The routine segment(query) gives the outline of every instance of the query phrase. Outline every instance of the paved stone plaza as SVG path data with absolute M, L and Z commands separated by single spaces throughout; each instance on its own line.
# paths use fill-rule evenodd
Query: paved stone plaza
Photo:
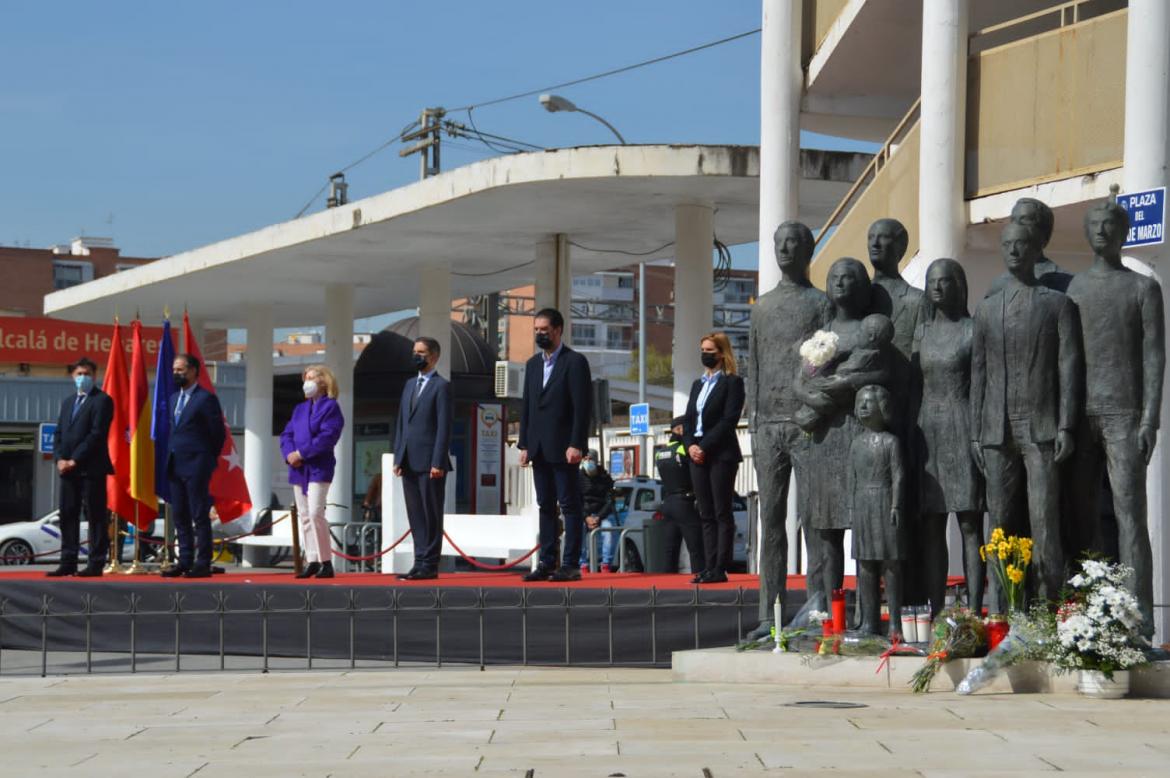
M 348 672 L 202 673 L 0 678 L 0 747 L 9 776 L 139 775 L 160 778 L 191 776 L 293 777 L 511 774 L 539 776 L 713 776 L 786 775 L 823 770 L 864 774 L 943 776 L 1061 771 L 1096 775 L 1131 774 L 1165 775 L 1170 764 L 1170 702 L 1149 700 L 1095 701 L 1071 695 L 982 695 L 965 698 L 947 692 L 918 696 L 900 690 L 810 689 L 761 685 L 672 683 L 667 670 L 498 668 L 486 670 L 455 668 Z M 798 709 L 787 704 L 807 700 L 847 701 L 868 706 L 850 709 Z

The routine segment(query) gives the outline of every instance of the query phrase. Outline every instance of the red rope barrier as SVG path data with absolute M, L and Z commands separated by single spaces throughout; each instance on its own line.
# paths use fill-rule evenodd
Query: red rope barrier
M 363 556 L 352 556 L 333 549 L 332 554 L 340 557 L 348 561 L 357 562 L 371 561 L 380 558 L 390 552 L 410 536 L 410 532 L 409 528 L 404 534 L 388 547 L 374 554 Z
M 482 563 L 466 554 L 453 540 L 445 530 L 443 535 L 448 542 L 465 561 L 478 569 L 490 571 L 499 571 L 511 569 L 527 560 L 540 549 L 539 544 L 520 558 L 506 562 L 500 565 L 491 565 Z

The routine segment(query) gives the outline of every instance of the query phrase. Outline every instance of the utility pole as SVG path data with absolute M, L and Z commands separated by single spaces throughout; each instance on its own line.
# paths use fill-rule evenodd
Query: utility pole
M 420 180 L 440 173 L 441 168 L 440 157 L 440 139 L 443 126 L 442 121 L 446 113 L 444 108 L 438 108 L 426 108 L 420 113 L 420 128 L 402 137 L 402 141 L 421 139 L 418 143 L 399 152 L 400 157 L 406 157 L 415 153 L 420 153 Z

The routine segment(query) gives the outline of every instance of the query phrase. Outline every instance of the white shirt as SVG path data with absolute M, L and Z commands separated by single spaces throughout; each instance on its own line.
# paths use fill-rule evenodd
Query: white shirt
M 435 374 L 435 367 L 425 372 L 420 372 L 417 377 L 418 385 L 416 396 L 416 401 L 421 395 L 429 381 Z
M 702 413 L 706 402 L 711 392 L 722 375 L 721 370 L 709 375 L 705 373 L 700 379 L 703 385 L 696 402 L 697 419 L 695 429 L 695 437 L 700 439 L 703 434 L 703 428 Z

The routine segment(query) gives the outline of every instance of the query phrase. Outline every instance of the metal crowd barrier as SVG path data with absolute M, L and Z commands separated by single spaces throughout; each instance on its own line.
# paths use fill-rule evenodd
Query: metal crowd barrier
M 452 603 L 450 597 L 466 596 L 467 589 L 379 589 L 377 595 L 385 601 L 372 606 L 360 598 L 376 596 L 368 591 L 348 589 L 343 607 L 323 607 L 316 604 L 319 592 L 303 591 L 298 607 L 276 607 L 272 590 L 257 591 L 255 608 L 237 610 L 229 607 L 229 594 L 222 590 L 211 595 L 211 608 L 186 608 L 186 593 L 172 592 L 166 609 L 144 609 L 140 594 L 126 594 L 124 610 L 99 610 L 92 595 L 82 595 L 80 611 L 54 611 L 52 595 L 42 595 L 36 612 L 12 612 L 9 598 L 0 598 L 0 676 L 9 668 L 4 656 L 39 650 L 39 675 L 49 675 L 49 654 L 84 653 L 84 673 L 95 673 L 94 652 L 128 654 L 130 673 L 139 672 L 139 622 L 144 619 L 173 620 L 173 645 L 171 653 L 147 652 L 149 657 L 170 656 L 174 666 L 157 672 L 182 672 L 183 616 L 216 617 L 218 670 L 227 670 L 227 657 L 252 657 L 256 654 L 227 651 L 225 621 L 232 616 L 257 616 L 261 619 L 260 670 L 269 672 L 273 658 L 303 660 L 305 669 L 313 669 L 313 614 L 346 614 L 348 618 L 348 668 L 357 668 L 358 617 L 374 614 L 387 617 L 375 620 L 379 627 L 393 632 L 391 655 L 373 659 L 361 657 L 362 666 L 399 667 L 403 660 L 399 654 L 400 617 L 433 613 L 434 667 L 443 667 L 443 624 L 445 614 L 476 613 L 478 625 L 478 665 L 482 669 L 488 664 L 485 649 L 485 616 L 491 612 L 518 611 L 520 615 L 520 656 L 493 657 L 493 662 L 525 665 L 670 667 L 670 655 L 660 656 L 658 617 L 662 611 L 690 611 L 693 639 L 690 646 L 674 646 L 670 650 L 702 647 L 701 614 L 734 608 L 737 640 L 743 640 L 745 607 L 753 618 L 758 604 L 745 598 L 744 587 L 707 593 L 721 598 L 703 601 L 698 588 L 671 591 L 675 594 L 689 593 L 688 600 L 662 601 L 663 592 L 653 587 L 644 591 L 645 601 L 618 603 L 612 587 L 602 591 L 561 588 L 559 601 L 533 603 L 534 595 L 552 597 L 550 589 L 519 589 L 511 602 L 488 604 L 485 587 L 476 588 L 472 604 Z M 563 612 L 563 662 L 530 662 L 529 615 L 545 611 Z M 608 658 L 604 661 L 573 661 L 573 612 L 606 612 Z M 649 659 L 615 658 L 615 613 L 648 608 Z M 304 614 L 304 655 L 271 652 L 270 617 Z M 128 649 L 117 651 L 94 647 L 94 622 L 111 617 L 128 619 Z M 69 619 L 83 619 L 84 649 L 50 648 L 49 634 L 53 624 Z M 39 633 L 39 649 L 4 648 L 5 633 L 16 624 L 24 624 L 24 634 Z M 423 605 L 404 603 L 404 598 L 426 599 Z M 603 596 L 600 602 L 588 601 L 584 595 Z M 464 659 L 445 663 L 467 665 Z M 206 665 L 188 671 L 206 671 Z
M 639 527 L 631 527 L 627 528 L 622 526 L 606 527 L 600 526 L 590 531 L 586 539 L 588 554 L 588 564 L 590 571 L 595 573 L 599 571 L 599 565 L 597 560 L 598 550 L 599 533 L 619 533 L 617 555 L 619 572 L 629 572 L 626 559 L 626 539 L 629 533 L 643 533 L 643 529 Z
M 329 526 L 334 548 L 352 556 L 365 557 L 376 556 L 381 549 L 381 523 L 358 521 L 349 522 L 330 522 Z M 335 566 L 339 572 L 377 572 L 381 570 L 381 556 L 369 560 L 353 561 L 334 555 Z M 341 529 L 341 538 L 334 531 L 335 527 Z

